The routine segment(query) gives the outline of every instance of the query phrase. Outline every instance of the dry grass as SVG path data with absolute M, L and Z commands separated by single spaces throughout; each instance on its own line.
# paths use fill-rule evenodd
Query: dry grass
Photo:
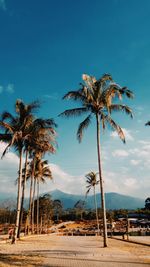
M 3 267 L 12 267 L 23 266 L 30 267 L 35 266 L 39 267 L 42 266 L 43 258 L 41 256 L 35 255 L 37 256 L 29 255 L 21 255 L 5 254 L 1 254 L 0 257 L 0 266 Z

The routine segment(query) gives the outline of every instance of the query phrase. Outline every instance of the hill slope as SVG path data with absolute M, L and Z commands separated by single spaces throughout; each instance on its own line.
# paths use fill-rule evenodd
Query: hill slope
M 109 209 L 132 209 L 143 208 L 145 203 L 143 199 L 133 197 L 120 194 L 116 193 L 107 193 L 105 194 L 106 204 L 106 208 Z M 89 195 L 85 200 L 85 196 L 83 195 L 76 195 L 65 193 L 59 190 L 53 190 L 55 191 L 46 192 L 46 194 L 50 194 L 53 200 L 57 199 L 61 200 L 64 209 L 71 208 L 73 208 L 77 201 L 82 200 L 86 201 L 85 207 L 88 209 L 94 209 L 94 197 L 93 195 Z M 9 196 L 3 194 L 0 198 L 0 208 L 2 207 L 6 208 L 7 207 L 13 209 L 16 207 L 16 197 L 12 195 L 8 197 Z M 99 208 L 101 203 L 100 198 L 100 194 L 96 194 L 98 206 Z M 26 199 L 25 202 L 25 206 L 28 205 L 28 199 Z
M 107 193 L 105 194 L 106 200 L 106 208 L 109 209 L 132 209 L 143 208 L 144 206 L 144 200 L 142 199 L 129 196 L 123 195 L 116 193 Z M 59 199 L 63 203 L 63 207 L 66 209 L 67 208 L 73 208 L 75 204 L 78 200 L 85 200 L 85 196 L 81 195 L 76 195 L 65 193 L 61 191 L 57 190 L 53 190 L 55 191 L 47 192 L 51 195 L 53 200 L 55 199 Z M 86 200 L 86 208 L 94 209 L 94 197 L 92 196 L 88 196 Z M 100 194 L 96 194 L 98 206 L 100 206 Z

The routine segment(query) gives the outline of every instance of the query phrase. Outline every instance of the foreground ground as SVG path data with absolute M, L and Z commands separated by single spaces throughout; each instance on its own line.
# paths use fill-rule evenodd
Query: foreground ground
M 102 237 L 68 236 L 44 235 L 42 236 L 31 236 L 18 241 L 16 245 L 12 245 L 7 243 L 0 244 L 0 267 L 15 266 L 22 266 L 55 267 L 63 266 L 68 267 L 92 267 L 96 266 L 109 267 L 117 267 L 126 266 L 131 267 L 150 266 L 150 247 L 147 246 L 134 244 L 112 239 L 108 239 L 109 248 L 103 248 Z

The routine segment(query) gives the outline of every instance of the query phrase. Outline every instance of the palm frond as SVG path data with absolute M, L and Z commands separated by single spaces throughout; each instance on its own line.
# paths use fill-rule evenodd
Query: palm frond
M 58 115 L 61 116 L 71 117 L 74 116 L 79 116 L 88 112 L 88 108 L 87 107 L 83 107 L 81 108 L 77 108 L 66 110 L 60 114 Z
M 70 91 L 66 94 L 64 95 L 62 99 L 64 100 L 65 99 L 71 99 L 75 101 L 79 101 L 83 102 L 85 99 L 85 95 L 83 94 L 84 86 L 81 82 L 80 84 L 82 88 L 76 91 Z
M 125 105 L 117 104 L 111 104 L 111 106 L 109 108 L 110 112 L 113 111 L 124 111 L 128 116 L 129 114 L 131 118 L 133 118 L 133 114 L 131 108 Z
M 1 120 L 3 121 L 6 120 L 10 120 L 13 124 L 17 122 L 17 118 L 16 118 L 10 113 L 6 111 L 4 111 L 1 116 Z
M 98 81 L 97 79 L 97 83 L 99 83 L 101 87 L 103 87 L 105 83 L 109 81 L 112 82 L 113 80 L 112 76 L 111 75 L 106 73 L 107 74 L 104 74 Z
M 13 133 L 13 129 L 11 125 L 5 122 L 1 121 L 0 122 L 0 127 L 1 127 L 5 129 L 11 133 Z
M 91 187 L 89 187 L 89 188 L 86 192 L 85 196 L 86 198 L 89 193 L 91 189 Z
M 8 151 L 11 145 L 11 143 L 9 143 L 4 150 L 2 154 L 1 159 L 3 158 Z
M 10 134 L 5 133 L 7 134 L 0 134 L 0 141 L 6 142 L 6 143 L 11 141 L 12 135 Z
M 122 87 L 120 91 L 121 91 L 122 94 L 124 94 L 129 98 L 133 99 L 134 97 L 134 96 L 133 92 L 126 87 Z
M 77 138 L 79 142 L 81 142 L 83 135 L 84 130 L 88 127 L 91 122 L 91 114 L 82 122 L 81 122 L 78 128 L 77 134 Z
M 125 136 L 123 132 L 123 131 L 119 125 L 115 123 L 115 121 L 108 115 L 104 115 L 103 113 L 103 118 L 105 121 L 106 122 L 110 125 L 112 129 L 116 131 L 118 134 L 118 135 L 123 142 L 124 144 L 125 142 Z

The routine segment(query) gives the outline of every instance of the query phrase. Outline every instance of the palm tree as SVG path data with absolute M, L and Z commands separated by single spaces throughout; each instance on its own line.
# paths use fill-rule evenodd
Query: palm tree
M 38 159 L 36 164 L 35 173 L 35 177 L 34 177 L 37 181 L 37 235 L 39 232 L 39 186 L 40 182 L 45 183 L 45 179 L 51 179 L 51 180 L 53 179 L 51 171 L 47 160 L 44 160 Z
M 39 103 L 40 102 L 36 101 L 28 105 L 25 105 L 22 100 L 17 100 L 15 105 L 16 113 L 18 115 L 14 116 L 8 112 L 4 112 L 1 116 L 0 122 L 0 126 L 3 131 L 0 135 L 0 139 L 8 144 L 5 149 L 2 155 L 2 157 L 5 155 L 9 148 L 13 146 L 18 152 L 19 156 L 19 170 L 18 183 L 17 204 L 17 208 L 16 223 L 12 241 L 12 243 L 16 243 L 16 238 L 18 234 L 19 224 L 20 213 L 21 201 L 21 195 L 22 173 L 22 165 L 23 149 L 25 140 L 28 138 L 29 134 L 29 129 L 31 124 L 33 120 L 33 111 L 37 109 L 39 107 Z
M 70 99 L 76 101 L 78 101 L 82 106 L 77 108 L 66 110 L 59 115 L 67 117 L 78 116 L 88 114 L 88 115 L 80 124 L 77 131 L 77 138 L 79 142 L 81 142 L 83 135 L 84 130 L 88 127 L 91 122 L 92 114 L 96 120 L 97 144 L 98 168 L 100 185 L 101 197 L 101 201 L 103 216 L 103 227 L 104 243 L 104 247 L 107 247 L 107 235 L 106 216 L 103 183 L 101 158 L 100 135 L 100 123 L 104 130 L 107 124 L 111 126 L 113 130 L 117 131 L 118 135 L 125 144 L 125 137 L 123 132 L 120 126 L 115 123 L 111 116 L 112 111 L 122 111 L 131 116 L 132 118 L 132 113 L 131 109 L 127 106 L 123 104 L 112 103 L 114 98 L 116 101 L 116 98 L 122 99 L 122 96 L 125 95 L 129 98 L 133 98 L 133 93 L 126 87 L 121 87 L 113 81 L 112 77 L 108 74 L 104 74 L 100 79 L 96 80 L 96 77 L 90 76 L 83 74 L 82 78 L 83 78 L 84 83 L 81 83 L 81 88 L 76 91 L 71 91 L 66 94 L 62 99 Z
M 86 195 L 87 197 L 87 195 L 90 191 L 92 187 L 93 189 L 94 196 L 94 200 L 96 215 L 97 225 L 98 235 L 99 233 L 99 221 L 98 217 L 97 204 L 95 189 L 96 185 L 100 182 L 98 181 L 97 180 L 97 175 L 98 173 L 91 172 L 86 175 L 84 176 L 87 178 L 86 183 L 89 184 L 85 187 L 87 188 Z

